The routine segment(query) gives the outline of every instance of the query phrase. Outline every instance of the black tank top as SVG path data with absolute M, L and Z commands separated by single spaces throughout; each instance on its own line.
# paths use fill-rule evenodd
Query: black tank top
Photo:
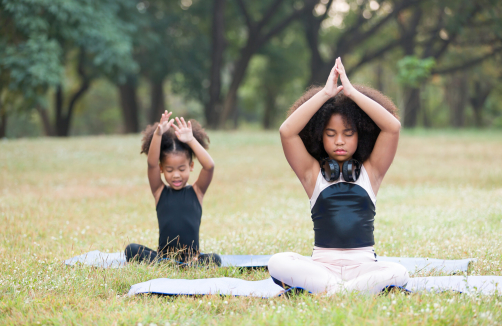
M 375 206 L 373 202 L 365 189 L 358 184 L 342 182 L 338 182 L 327 187 L 320 193 L 314 205 L 311 210 L 314 226 L 315 238 L 315 246 L 326 248 L 358 248 L 374 245 L 374 238 L 373 234 L 374 228 Z
M 199 251 L 199 231 L 201 222 L 202 208 L 193 187 L 189 185 L 180 190 L 174 190 L 168 186 L 164 186 L 156 208 L 159 226 L 159 252 L 165 253 L 169 251 L 177 251 L 181 249 L 188 249 L 191 251 Z

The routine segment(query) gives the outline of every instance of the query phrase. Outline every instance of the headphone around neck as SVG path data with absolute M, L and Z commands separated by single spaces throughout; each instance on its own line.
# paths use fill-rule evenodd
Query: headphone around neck
M 325 158 L 320 161 L 321 172 L 323 176 L 326 181 L 330 182 L 334 181 L 338 179 L 340 175 L 340 169 L 339 165 L 337 161 L 329 158 Z M 355 182 L 359 177 L 360 173 L 361 165 L 358 161 L 354 159 L 349 160 L 344 162 L 342 166 L 342 171 L 343 179 L 348 182 Z

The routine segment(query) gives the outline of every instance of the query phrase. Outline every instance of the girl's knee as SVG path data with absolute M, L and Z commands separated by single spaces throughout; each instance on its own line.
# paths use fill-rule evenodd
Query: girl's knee
M 268 269 L 271 276 L 275 275 L 279 272 L 283 270 L 288 268 L 288 263 L 293 260 L 294 260 L 295 256 L 300 254 L 298 254 L 290 252 L 286 252 L 282 253 L 274 254 L 269 260 L 268 265 Z
M 391 263 L 389 262 L 390 266 L 389 266 L 392 271 L 392 276 L 395 281 L 400 284 L 394 284 L 401 286 L 407 283 L 409 279 L 409 273 L 407 269 L 403 265 L 396 263 Z

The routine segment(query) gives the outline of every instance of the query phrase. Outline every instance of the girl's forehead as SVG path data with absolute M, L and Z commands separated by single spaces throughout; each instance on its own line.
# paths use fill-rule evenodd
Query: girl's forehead
M 334 129 L 338 129 L 342 130 L 351 128 L 350 124 L 348 123 L 346 118 L 340 114 L 339 113 L 335 113 L 330 117 L 326 124 L 326 128 Z
M 166 155 L 163 160 L 163 165 L 170 165 L 177 166 L 181 165 L 186 164 L 188 165 L 190 162 L 189 158 L 188 158 L 186 153 L 182 152 L 173 152 Z

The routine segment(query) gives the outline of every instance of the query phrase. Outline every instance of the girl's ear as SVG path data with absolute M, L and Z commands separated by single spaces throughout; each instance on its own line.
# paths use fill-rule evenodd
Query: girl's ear
M 192 162 L 190 164 L 190 172 L 192 172 L 194 168 L 194 162 L 192 159 Z
M 159 164 L 160 172 L 163 173 L 163 169 L 162 164 L 160 161 Z

